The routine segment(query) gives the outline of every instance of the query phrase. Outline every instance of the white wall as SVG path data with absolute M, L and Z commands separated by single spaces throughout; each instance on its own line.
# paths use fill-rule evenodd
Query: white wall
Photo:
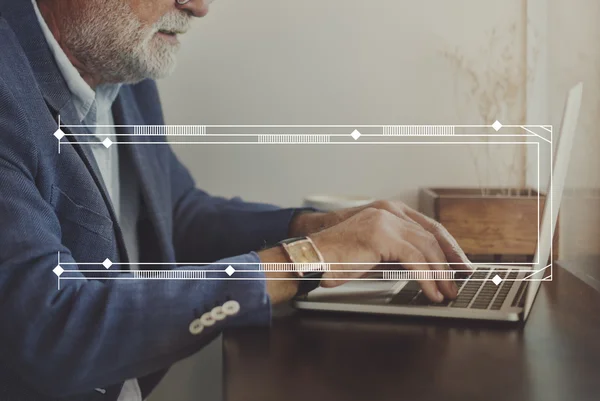
M 275 0 L 238 1 L 220 0 L 212 5 L 211 12 L 183 41 L 179 67 L 175 75 L 160 84 L 168 122 L 178 124 L 488 124 L 500 119 L 504 124 L 521 122 L 524 117 L 523 59 L 524 31 L 522 1 L 434 0 L 404 2 L 341 0 L 290 2 Z M 339 147 L 176 146 L 178 152 L 197 178 L 199 186 L 212 193 L 286 205 L 298 205 L 307 193 L 326 192 L 400 198 L 414 205 L 418 186 L 462 185 L 477 186 L 481 182 L 473 158 L 481 165 L 488 163 L 480 146 L 457 148 L 440 147 L 400 148 L 363 147 L 350 149 Z M 522 178 L 522 150 L 512 148 L 496 161 L 487 184 L 518 184 Z M 509 175 L 500 164 L 512 162 L 513 156 L 518 167 Z M 494 97 L 508 99 L 506 103 L 495 101 Z

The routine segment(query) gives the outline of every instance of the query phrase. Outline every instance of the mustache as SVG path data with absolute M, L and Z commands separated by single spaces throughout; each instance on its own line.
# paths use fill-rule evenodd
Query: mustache
M 169 13 L 162 16 L 153 26 L 153 30 L 157 32 L 161 30 L 165 31 L 169 31 L 181 33 L 185 33 L 189 29 L 191 24 L 192 16 L 187 13 L 180 11 L 173 11 Z

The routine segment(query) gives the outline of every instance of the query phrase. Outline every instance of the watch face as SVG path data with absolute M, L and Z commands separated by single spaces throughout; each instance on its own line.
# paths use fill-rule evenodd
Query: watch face
M 321 270 L 320 266 L 322 262 L 318 253 L 310 241 L 302 240 L 286 245 L 286 249 L 290 258 L 293 263 L 298 263 L 307 264 L 304 266 L 297 266 L 297 272 Z

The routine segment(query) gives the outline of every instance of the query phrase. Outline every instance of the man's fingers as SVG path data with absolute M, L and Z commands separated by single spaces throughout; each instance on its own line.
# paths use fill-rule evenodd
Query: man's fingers
M 439 303 L 444 301 L 444 296 L 439 289 L 436 281 L 430 280 L 417 280 L 423 292 L 431 301 Z M 424 269 L 422 265 L 402 264 L 406 269 L 413 270 L 429 270 L 425 267 Z
M 431 233 L 424 230 L 420 225 L 418 229 L 412 225 L 407 228 L 410 232 L 408 236 L 409 240 L 423 255 L 429 265 L 429 270 L 437 270 L 439 271 L 450 270 L 446 257 L 436 237 Z M 458 293 L 458 289 L 453 281 L 441 280 L 443 281 L 436 281 L 437 287 L 446 298 L 454 299 Z
M 452 235 L 438 222 L 399 202 L 387 201 L 379 201 L 374 204 L 374 207 L 388 211 L 407 222 L 421 227 L 436 236 L 448 262 L 460 264 L 460 265 L 451 267 L 452 269 L 459 270 L 467 269 L 472 270 L 473 266 Z
M 397 258 L 406 270 L 430 270 L 425 257 L 417 247 L 407 241 L 401 241 L 400 247 L 401 249 Z M 438 287 L 436 281 L 428 280 L 417 280 L 426 296 L 431 300 L 435 302 L 441 302 L 444 300 L 444 296 Z
M 438 222 L 414 210 L 407 208 L 406 213 L 410 218 L 418 223 L 426 230 L 434 235 L 437 239 L 445 255 L 448 262 L 461 264 L 450 267 L 454 270 L 473 269 L 473 265 L 452 235 Z

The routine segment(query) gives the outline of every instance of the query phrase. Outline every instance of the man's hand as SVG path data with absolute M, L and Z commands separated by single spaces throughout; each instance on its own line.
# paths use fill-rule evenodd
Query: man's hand
M 438 265 L 430 265 L 430 268 L 439 269 L 450 269 L 448 262 L 453 264 L 452 269 L 457 270 L 472 270 L 472 265 L 452 235 L 438 222 L 397 201 L 378 201 L 365 206 L 347 209 L 326 213 L 306 213 L 298 215 L 291 224 L 290 229 L 291 236 L 309 235 L 318 241 L 319 236 L 328 232 L 328 228 L 332 228 L 352 219 L 368 210 L 373 210 L 390 214 L 397 218 L 395 225 L 402 224 L 405 235 L 404 241 L 418 249 L 421 255 L 415 255 L 418 259 L 409 260 L 405 259 L 387 260 L 384 256 L 381 261 L 394 262 L 402 262 L 405 268 L 415 268 L 421 266 L 420 270 L 427 270 L 429 265 L 415 265 L 411 267 L 409 262 L 426 263 L 442 263 Z M 433 300 L 439 300 L 438 290 L 447 297 L 453 298 L 456 287 L 453 282 L 445 281 L 439 282 L 421 282 L 424 292 Z M 390 220 L 389 215 L 385 220 L 386 224 L 393 224 L 386 220 Z M 405 251 L 408 251 L 406 245 L 399 245 L 404 247 Z
M 311 236 L 315 244 L 320 250 L 326 262 L 343 263 L 339 265 L 331 265 L 331 271 L 324 274 L 322 283 L 323 287 L 334 287 L 344 283 L 344 278 L 355 278 L 363 276 L 363 272 L 352 272 L 352 270 L 368 270 L 383 262 L 400 262 L 405 269 L 414 270 L 449 270 L 448 257 L 453 256 L 444 250 L 436 236 L 409 218 L 401 218 L 384 209 L 366 208 L 338 224 Z M 442 302 L 444 297 L 454 299 L 457 294 L 456 285 L 450 281 L 428 281 L 424 280 L 419 282 L 426 296 L 433 301 Z M 359 264 L 343 264 L 345 263 L 361 263 Z
M 404 220 L 409 221 L 420 226 L 428 232 L 434 235 L 447 258 L 447 261 L 451 263 L 458 263 L 455 270 L 467 270 L 472 269 L 471 263 L 454 238 L 440 223 L 418 212 L 399 201 L 377 201 L 365 206 L 345 209 L 327 213 L 304 213 L 297 216 L 292 222 L 290 226 L 290 237 L 304 236 L 316 233 L 344 221 L 362 211 L 369 208 L 387 211 Z

